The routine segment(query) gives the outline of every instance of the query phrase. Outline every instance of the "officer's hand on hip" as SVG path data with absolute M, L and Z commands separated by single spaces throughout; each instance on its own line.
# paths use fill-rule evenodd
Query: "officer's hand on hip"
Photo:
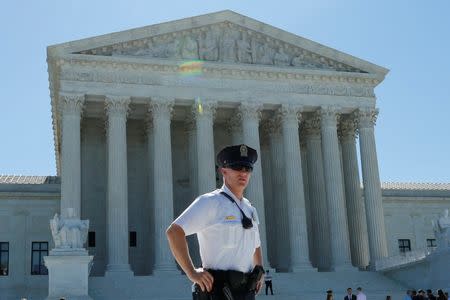
M 203 292 L 207 291 L 209 292 L 212 290 L 214 279 L 212 275 L 207 271 L 202 268 L 198 268 L 197 270 L 196 268 L 192 274 L 187 274 L 189 279 L 193 282 L 198 284 Z
M 258 294 L 261 289 L 263 285 L 264 279 L 264 277 L 266 276 L 262 275 L 260 280 L 257 283 L 256 287 L 255 294 Z

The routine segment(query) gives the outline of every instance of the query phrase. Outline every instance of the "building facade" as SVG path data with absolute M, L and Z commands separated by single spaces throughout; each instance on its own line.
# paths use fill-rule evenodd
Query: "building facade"
M 137 276 L 176 271 L 177 267 L 167 244 L 164 228 L 199 195 L 222 185 L 216 169 L 215 155 L 224 145 L 246 143 L 261 153 L 245 195 L 258 210 L 265 264 L 280 271 L 334 271 L 372 268 L 377 260 L 390 256 L 409 249 L 433 247 L 433 237 L 430 220 L 450 204 L 450 188 L 444 184 L 433 188 L 424 184 L 415 186 L 388 184 L 383 190 L 380 184 L 374 129 L 378 112 L 374 90 L 387 73 L 386 69 L 230 11 L 214 13 L 48 47 L 48 62 L 57 171 L 58 177 L 37 178 L 34 186 L 29 178 L 5 177 L 0 185 L 0 211 L 5 216 L 0 227 L 0 240 L 9 258 L 8 274 L 13 282 L 46 272 L 36 262 L 53 245 L 47 221 L 55 214 L 73 207 L 77 215 L 90 221 L 88 248 L 94 258 L 93 277 L 127 273 Z M 197 265 L 199 261 L 195 237 L 189 240 Z

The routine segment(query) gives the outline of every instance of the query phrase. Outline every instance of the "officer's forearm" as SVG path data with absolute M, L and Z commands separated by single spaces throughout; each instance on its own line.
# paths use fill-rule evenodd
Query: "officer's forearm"
M 166 231 L 166 235 L 168 239 L 171 250 L 176 260 L 185 273 L 189 278 L 194 273 L 195 269 L 193 265 L 192 260 L 190 256 L 185 234 L 184 230 L 180 226 L 176 224 L 171 224 Z
M 260 247 L 258 247 L 257 249 L 256 247 L 253 257 L 253 263 L 255 266 L 258 265 L 263 266 L 262 255 L 262 251 Z

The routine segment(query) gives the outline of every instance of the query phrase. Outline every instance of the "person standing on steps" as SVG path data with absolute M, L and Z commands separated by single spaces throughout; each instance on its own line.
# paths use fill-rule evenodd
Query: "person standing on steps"
M 272 279 L 272 275 L 270 275 L 270 271 L 268 270 L 266 270 L 265 281 L 266 288 L 265 290 L 265 294 L 268 295 L 268 289 L 270 288 L 271 295 L 273 295 Z

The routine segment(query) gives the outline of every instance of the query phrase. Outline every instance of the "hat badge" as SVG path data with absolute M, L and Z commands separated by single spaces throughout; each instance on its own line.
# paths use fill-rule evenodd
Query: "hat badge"
M 248 157 L 248 149 L 245 145 L 241 145 L 240 148 L 240 153 L 241 157 Z

